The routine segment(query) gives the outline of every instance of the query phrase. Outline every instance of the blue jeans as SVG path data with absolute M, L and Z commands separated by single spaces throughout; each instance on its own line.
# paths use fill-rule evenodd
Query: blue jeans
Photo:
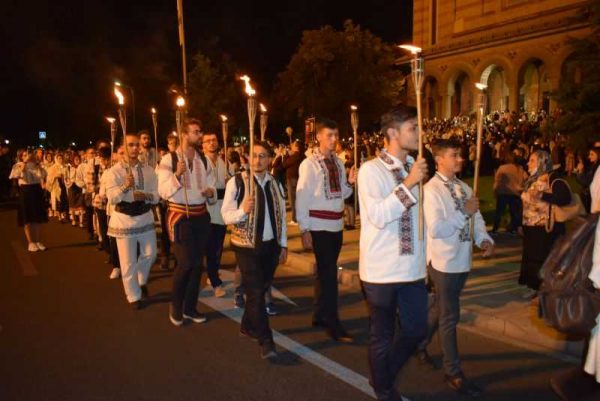
M 370 334 L 368 354 L 371 378 L 371 383 L 379 401 L 395 401 L 401 399 L 394 388 L 395 378 L 402 367 L 415 351 L 418 344 L 427 336 L 427 292 L 424 279 L 413 282 L 384 284 L 362 283 L 368 305 L 370 318 Z M 396 336 L 396 316 L 399 320 L 400 332 Z

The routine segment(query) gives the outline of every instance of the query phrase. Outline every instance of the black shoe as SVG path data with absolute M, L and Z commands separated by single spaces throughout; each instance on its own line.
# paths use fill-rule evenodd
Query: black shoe
M 148 298 L 149 294 L 148 290 L 147 285 L 142 285 L 140 286 L 142 295 L 142 299 Z
M 235 308 L 242 309 L 245 307 L 245 303 L 244 296 L 241 294 L 235 294 L 234 299 L 234 304 Z
M 88 236 L 88 240 L 91 241 L 95 240 L 95 236 L 93 234 L 89 234 Z
M 178 327 L 182 325 L 183 323 L 183 315 L 181 311 L 175 310 L 175 308 L 171 305 L 170 304 L 169 311 L 169 319 L 173 325 L 174 325 Z
M 255 336 L 244 329 L 242 328 L 240 328 L 239 334 L 240 336 L 251 340 L 257 342 L 258 340 Z
M 448 386 L 453 390 L 459 393 L 473 397 L 477 397 L 482 396 L 483 390 L 469 380 L 462 373 L 455 376 L 451 376 L 445 375 L 445 381 Z
M 327 328 L 327 332 L 328 334 L 334 341 L 342 343 L 353 343 L 354 341 L 353 337 L 349 335 L 340 323 L 338 322 L 334 328 Z
M 323 319 L 313 317 L 312 321 L 312 325 L 313 327 L 326 328 L 327 326 L 324 320 L 321 320 Z
M 169 258 L 165 256 L 161 258 L 160 267 L 163 270 L 169 271 L 170 270 L 169 265 Z
M 266 305 L 266 311 L 269 316 L 275 316 L 279 314 L 279 312 L 273 303 L 271 302 Z
M 277 352 L 275 346 L 275 344 L 271 341 L 267 341 L 261 345 L 261 348 L 260 355 L 262 359 L 271 359 L 277 357 Z
M 130 304 L 133 309 L 135 310 L 139 310 L 143 308 L 143 304 L 141 300 L 139 300 Z
M 440 368 L 431 357 L 428 353 L 427 350 L 421 350 L 417 351 L 416 356 L 418 360 L 421 365 L 427 366 L 434 370 L 439 370 Z
M 204 315 L 195 310 L 188 313 L 184 312 L 183 314 L 183 318 L 189 319 L 193 321 L 195 323 L 204 323 L 207 321 L 207 317 Z

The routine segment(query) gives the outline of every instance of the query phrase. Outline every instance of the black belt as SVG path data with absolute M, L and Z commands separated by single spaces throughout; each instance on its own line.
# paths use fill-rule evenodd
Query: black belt
M 224 199 L 225 191 L 224 187 L 223 189 L 216 189 L 217 193 L 217 199 L 220 200 Z
M 115 205 L 115 211 L 131 216 L 137 216 L 142 215 L 146 213 L 151 210 L 151 205 L 146 203 L 144 201 L 140 201 L 128 202 L 122 201 Z

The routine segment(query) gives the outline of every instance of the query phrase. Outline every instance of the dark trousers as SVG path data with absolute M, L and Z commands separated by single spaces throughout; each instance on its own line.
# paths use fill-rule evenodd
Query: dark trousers
M 315 231 L 311 231 L 313 248 L 315 255 L 317 267 L 317 271 L 315 283 L 314 313 L 313 320 L 322 322 L 329 327 L 334 328 L 338 321 L 338 268 L 337 263 L 343 240 L 343 232 Z
M 94 226 L 93 222 L 94 216 L 94 208 L 91 206 L 86 206 L 85 209 L 85 215 L 86 229 L 91 239 L 92 236 L 93 238 L 94 232 Z
M 241 324 L 242 329 L 257 339 L 261 345 L 266 342 L 273 341 L 272 335 L 265 307 L 265 294 L 272 284 L 274 273 L 278 263 L 281 250 L 275 239 L 262 244 L 258 251 L 248 250 L 236 250 L 236 254 L 242 277 L 242 282 L 246 296 L 246 302 Z
M 94 210 L 97 216 L 98 224 L 98 230 L 100 243 L 102 248 L 106 253 L 110 254 L 110 249 L 109 240 L 107 235 L 108 227 L 108 218 L 105 210 L 96 208 Z
M 493 231 L 498 231 L 502 217 L 507 206 L 508 206 L 511 218 L 510 224 L 508 228 L 509 231 L 514 231 L 520 227 L 522 223 L 522 203 L 521 198 L 517 195 L 509 195 L 501 194 L 496 196 L 496 208 L 494 220 Z
M 419 349 L 425 350 L 438 328 L 440 332 L 440 338 L 443 354 L 444 369 L 446 374 L 452 376 L 459 375 L 462 371 L 458 349 L 456 329 L 460 319 L 460 295 L 467 279 L 469 273 L 443 273 L 428 265 L 429 276 L 433 283 L 434 287 L 433 300 L 429 307 L 428 318 L 428 329 L 427 338 L 420 344 Z
M 207 264 L 207 271 L 208 277 L 213 288 L 220 286 L 223 283 L 219 276 L 219 272 L 220 262 L 223 250 L 223 245 L 226 233 L 226 226 L 218 224 L 210 224 L 210 229 L 207 242 L 206 254 Z
M 174 270 L 172 296 L 172 305 L 175 311 L 188 314 L 196 311 L 196 306 L 198 299 L 200 280 L 202 272 L 202 261 L 204 256 L 210 221 L 210 215 L 206 214 L 202 216 L 188 218 L 184 217 L 178 222 L 175 228 L 175 240 L 172 245 L 173 252 L 177 261 L 177 266 Z
M 400 399 L 394 388 L 394 381 L 399 371 L 414 352 L 427 333 L 427 292 L 424 279 L 415 282 L 382 284 L 362 283 L 369 310 L 370 327 L 368 355 L 372 385 L 379 401 L 395 401 Z M 396 317 L 399 321 L 400 332 L 396 334 Z
M 158 208 L 160 216 L 161 230 L 160 241 L 161 249 L 163 257 L 169 257 L 171 244 L 168 234 L 168 228 L 166 222 L 166 215 L 168 207 L 163 201 L 158 203 Z
M 296 222 L 296 209 L 295 205 L 296 201 L 296 190 L 297 186 L 298 178 L 287 178 L 286 181 L 287 196 L 289 200 L 291 209 L 292 216 L 292 220 Z

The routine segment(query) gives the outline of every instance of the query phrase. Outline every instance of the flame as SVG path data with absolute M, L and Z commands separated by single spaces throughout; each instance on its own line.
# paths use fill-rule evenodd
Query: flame
M 487 89 L 487 85 L 480 83 L 476 83 L 475 85 L 479 90 L 483 90 Z
M 120 105 L 124 105 L 124 97 L 122 93 L 118 88 L 119 87 L 115 86 L 114 91 L 114 93 L 118 100 L 118 104 Z
M 110 123 L 112 124 L 117 120 L 113 117 L 106 117 L 106 120 Z
M 185 106 L 185 100 L 182 96 L 178 96 L 176 102 L 177 107 L 181 108 L 181 107 Z
M 222 121 L 222 122 L 226 122 L 228 119 L 226 115 L 221 114 L 220 117 Z
M 256 93 L 256 91 L 251 87 L 250 82 L 250 77 L 246 75 L 242 76 L 239 79 L 245 81 L 245 92 L 251 97 L 255 95 Z
M 399 45 L 400 48 L 408 51 L 414 55 L 416 55 L 422 52 L 422 49 L 419 47 L 412 45 Z
M 358 109 L 358 107 L 354 105 L 351 105 L 350 107 L 352 111 L 357 111 Z
M 260 104 L 260 108 L 262 113 L 266 113 L 267 112 L 267 108 L 261 103 Z
M 158 113 L 157 112 L 157 111 L 153 106 L 151 109 L 151 113 L 154 114 Z

